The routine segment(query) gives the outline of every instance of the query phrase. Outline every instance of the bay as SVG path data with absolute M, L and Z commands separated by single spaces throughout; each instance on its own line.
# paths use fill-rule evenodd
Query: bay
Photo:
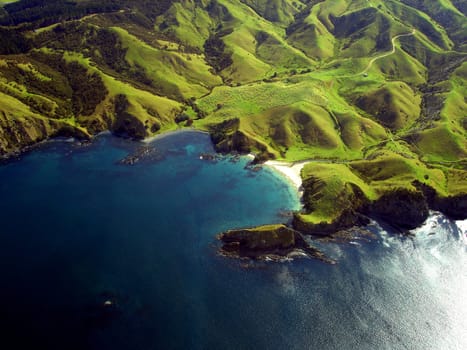
M 103 135 L 86 147 L 77 147 L 74 142 L 52 142 L 19 159 L 0 166 L 0 277 L 0 326 L 3 331 L 2 348 L 13 341 L 18 348 L 71 349 L 442 349 L 462 349 L 467 347 L 464 323 L 467 316 L 467 304 L 463 295 L 467 289 L 465 228 L 437 213 L 411 238 L 402 238 L 373 222 L 370 228 L 378 237 L 374 242 L 349 245 L 330 244 L 325 248 L 340 261 L 335 267 L 312 260 L 299 260 L 288 262 L 247 264 L 218 256 L 216 234 L 228 229 L 285 221 L 281 212 L 300 208 L 297 194 L 287 181 L 266 167 L 257 172 L 246 168 L 248 158 L 222 157 L 214 161 L 200 159 L 200 155 L 214 152 L 208 135 L 196 132 L 181 132 L 157 139 L 148 145 L 157 151 L 157 157 L 141 160 L 133 165 L 119 164 L 120 160 L 138 151 L 142 144 Z

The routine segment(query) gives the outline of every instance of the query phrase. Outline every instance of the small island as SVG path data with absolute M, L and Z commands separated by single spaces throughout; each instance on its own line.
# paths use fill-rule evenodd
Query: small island
M 302 257 L 316 258 L 327 263 L 335 264 L 335 261 L 326 257 L 323 253 L 306 242 L 302 235 L 297 231 L 282 224 L 268 225 L 252 228 L 232 230 L 222 233 L 217 238 L 223 243 L 220 252 L 224 256 L 240 258 L 247 258 L 257 260 L 264 260 L 268 261 L 281 260 L 285 258 Z

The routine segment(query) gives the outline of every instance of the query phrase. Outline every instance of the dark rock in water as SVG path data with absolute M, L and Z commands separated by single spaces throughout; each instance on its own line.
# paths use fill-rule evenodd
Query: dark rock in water
M 279 210 L 278 217 L 292 219 L 294 214 L 294 211 L 288 210 L 281 210 L 280 212 Z
M 73 143 L 73 145 L 74 148 L 79 148 L 79 149 L 91 146 L 92 145 L 92 141 L 90 140 L 80 140 Z
M 427 203 L 424 196 L 421 192 L 404 189 L 396 189 L 383 195 L 378 199 L 370 204 L 366 210 L 369 215 L 380 219 L 394 227 L 403 230 L 410 230 L 419 227 L 428 218 L 429 210 Z
M 161 161 L 166 157 L 159 152 L 155 148 L 148 146 L 142 146 L 137 148 L 135 152 L 120 160 L 117 164 L 130 165 L 134 165 L 142 160 L 147 161 Z
M 216 154 L 208 153 L 202 153 L 199 158 L 202 160 L 211 162 L 215 163 L 216 162 L 220 159 L 220 155 Z
M 299 257 L 304 257 L 315 258 L 327 263 L 334 264 L 335 262 L 325 256 L 322 252 L 308 244 L 301 235 L 300 233 L 282 224 L 268 225 L 245 229 L 231 230 L 220 234 L 218 238 L 224 243 L 220 250 L 221 255 L 240 258 L 248 258 L 258 260 L 280 260 L 284 258 Z
M 232 154 L 230 158 L 229 157 L 229 161 L 232 163 L 236 163 L 239 162 L 241 158 L 239 154 Z
M 258 172 L 262 170 L 262 166 L 253 166 L 255 167 L 251 167 L 250 170 L 254 172 Z
M 254 172 L 258 172 L 262 170 L 262 165 L 260 164 L 258 164 L 253 161 L 252 161 L 245 165 L 245 169 Z

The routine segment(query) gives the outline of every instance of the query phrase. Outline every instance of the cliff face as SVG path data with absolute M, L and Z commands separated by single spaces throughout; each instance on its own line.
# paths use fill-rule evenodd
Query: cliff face
M 369 223 L 369 218 L 384 222 L 403 233 L 416 228 L 422 225 L 428 217 L 430 209 L 441 212 L 450 218 L 456 220 L 463 220 L 467 219 L 467 195 L 464 194 L 455 196 L 443 197 L 439 197 L 433 189 L 424 184 L 424 191 L 414 190 L 410 190 L 403 188 L 390 190 L 374 200 L 370 200 L 363 198 L 354 201 L 352 205 L 344 210 L 339 212 L 335 220 L 328 222 L 324 222 L 314 223 L 306 220 L 306 215 L 296 213 L 293 218 L 292 227 L 296 230 L 303 233 L 318 236 L 328 236 L 342 230 L 347 230 L 355 226 L 363 226 Z
M 441 212 L 452 219 L 457 220 L 465 220 L 467 217 L 467 194 L 452 195 L 445 197 L 440 197 L 434 189 L 427 185 L 416 181 L 418 182 L 414 182 L 414 186 L 418 188 L 423 194 L 430 209 L 436 210 Z
M 372 203 L 371 203 L 363 210 L 369 215 L 382 221 L 389 223 L 394 227 L 403 230 L 408 230 L 413 229 L 421 225 L 428 218 L 429 210 L 427 200 L 421 192 L 411 191 L 404 189 L 399 189 L 384 194 L 378 199 Z
M 0 114 L 0 155 L 18 153 L 26 148 L 51 137 L 63 136 L 68 137 L 76 137 L 80 139 L 89 139 L 90 135 L 84 130 L 58 120 L 43 119 L 31 117 L 25 117 L 20 120 L 7 118 L 5 114 Z
M 20 122 L 16 122 L 13 120 L 9 119 L 3 114 L 0 118 L 0 153 L 5 154 L 13 152 L 17 152 L 29 145 L 31 145 L 47 138 L 52 134 L 53 126 L 52 128 L 49 121 L 38 121 L 34 119 Z
M 443 198 L 436 198 L 431 202 L 429 202 L 431 209 L 441 211 L 449 217 L 455 220 L 465 220 L 467 217 L 467 194 L 462 194 L 458 195 L 455 195 Z

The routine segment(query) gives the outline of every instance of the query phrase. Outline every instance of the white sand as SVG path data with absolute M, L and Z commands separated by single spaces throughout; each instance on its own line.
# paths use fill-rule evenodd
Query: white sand
M 296 187 L 297 191 L 301 194 L 302 179 L 300 175 L 302 169 L 307 162 L 291 163 L 284 162 L 278 161 L 268 161 L 263 164 L 271 167 L 283 175 Z

